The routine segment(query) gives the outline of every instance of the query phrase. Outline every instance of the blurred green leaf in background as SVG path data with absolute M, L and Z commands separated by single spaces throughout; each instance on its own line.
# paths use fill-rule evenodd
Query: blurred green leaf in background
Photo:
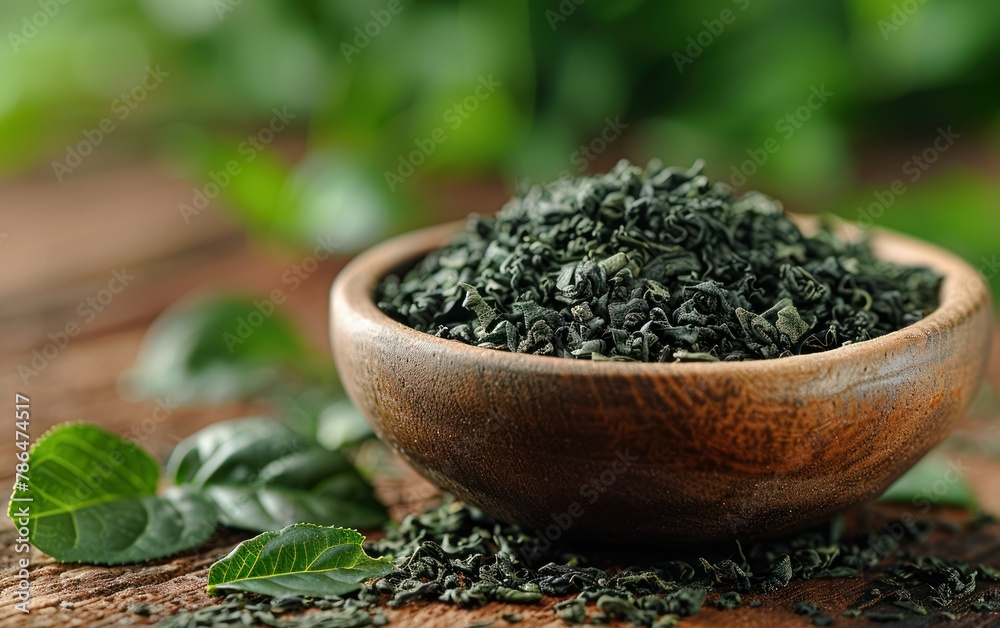
M 220 295 L 206 300 L 179 304 L 159 317 L 147 332 L 134 368 L 124 376 L 124 384 L 135 393 L 148 398 L 160 397 L 179 404 L 206 403 L 223 403 L 235 400 L 245 400 L 274 393 L 288 382 L 330 384 L 334 381 L 334 374 L 324 359 L 314 353 L 279 311 L 275 303 L 265 298 L 255 299 Z
M 851 212 L 871 192 L 892 182 L 899 164 L 944 126 L 962 134 L 961 146 L 941 160 L 878 224 L 915 233 L 956 249 L 974 262 L 995 254 L 996 212 L 991 204 L 1000 135 L 1000 40 L 994 36 L 1000 5 L 989 0 L 838 0 L 816 4 L 783 0 L 719 0 L 681 5 L 643 0 L 583 4 L 540 0 L 403 0 L 380 2 L 313 0 L 220 3 L 214 0 L 148 0 L 54 3 L 48 15 L 35 0 L 11 0 L 0 6 L 5 44 L 0 51 L 0 170 L 9 176 L 48 169 L 88 152 L 66 177 L 140 154 L 155 155 L 192 186 L 192 204 L 221 206 L 259 236 L 304 249 L 335 230 L 339 252 L 350 254 L 388 235 L 439 220 L 431 184 L 442 181 L 535 180 L 605 168 L 623 155 L 637 162 L 654 156 L 682 166 L 704 157 L 712 176 L 773 194 L 798 209 Z M 157 67 L 166 77 L 138 101 L 129 97 Z M 487 95 L 476 91 L 484 80 L 494 86 Z M 830 94 L 816 107 L 815 89 Z

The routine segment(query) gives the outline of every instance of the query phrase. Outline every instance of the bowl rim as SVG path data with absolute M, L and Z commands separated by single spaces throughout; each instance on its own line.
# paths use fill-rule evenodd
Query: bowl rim
M 437 337 L 410 327 L 392 318 L 378 307 L 375 297 L 378 285 L 384 278 L 442 246 L 468 223 L 466 219 L 408 232 L 385 241 L 361 253 L 341 270 L 331 288 L 330 331 L 338 326 L 338 318 L 352 314 L 407 341 L 407 346 L 424 348 L 432 352 L 464 354 L 468 358 L 486 362 L 498 369 L 546 372 L 569 375 L 734 375 L 749 376 L 790 369 L 812 369 L 857 361 L 867 355 L 897 353 L 913 347 L 917 341 L 969 323 L 981 311 L 991 307 L 992 296 L 980 273 L 959 257 L 930 243 L 883 228 L 871 228 L 868 232 L 878 257 L 894 262 L 897 255 L 883 256 L 885 248 L 908 252 L 900 263 L 928 266 L 944 276 L 939 308 L 916 323 L 874 339 L 842 346 L 822 352 L 772 359 L 708 362 L 654 362 L 598 361 L 516 353 L 479 347 Z M 815 217 L 788 213 L 798 223 L 814 221 Z M 853 223 L 842 221 L 842 228 L 851 228 Z

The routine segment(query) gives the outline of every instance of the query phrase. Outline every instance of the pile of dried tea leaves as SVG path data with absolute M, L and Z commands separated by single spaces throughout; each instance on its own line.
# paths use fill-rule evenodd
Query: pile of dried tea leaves
M 471 217 L 466 230 L 445 247 L 430 254 L 402 279 L 393 275 L 382 282 L 378 298 L 381 310 L 414 329 L 485 348 L 561 357 L 659 362 L 767 359 L 823 351 L 885 335 L 919 321 L 937 308 L 942 278 L 928 269 L 899 266 L 876 259 L 868 242 L 846 242 L 824 227 L 814 236 L 805 235 L 776 202 L 754 191 L 738 197 L 725 185 L 710 183 L 699 163 L 687 171 L 651 163 L 644 169 L 622 160 L 610 173 L 532 187 L 506 204 L 494 218 Z
M 267 598 L 235 593 L 216 606 L 177 615 L 163 624 L 171 627 L 220 625 L 313 626 L 378 626 L 389 622 L 383 608 L 397 608 L 413 601 L 431 601 L 469 608 L 495 602 L 531 605 L 545 603 L 544 598 L 564 598 L 551 609 L 567 623 L 606 623 L 613 619 L 641 626 L 671 627 L 683 618 L 699 613 L 711 596 L 715 607 L 724 610 L 761 605 L 761 598 L 782 589 L 794 581 L 846 577 L 875 572 L 881 576 L 862 608 L 844 613 L 883 621 L 903 618 L 906 614 L 951 616 L 960 604 L 981 612 L 997 612 L 1000 572 L 990 567 L 920 556 L 915 551 L 934 529 L 931 524 L 895 522 L 884 527 L 894 532 L 845 539 L 839 519 L 826 527 L 743 548 L 738 542 L 702 557 L 675 557 L 624 569 L 604 568 L 594 556 L 591 560 L 554 549 L 540 553 L 536 539 L 518 526 L 501 523 L 476 509 L 457 502 L 447 502 L 420 515 L 410 516 L 397 526 L 389 526 L 385 538 L 365 544 L 368 554 L 393 556 L 396 572 L 368 584 L 356 594 L 315 599 L 301 597 Z M 816 626 L 831 625 L 833 618 L 815 605 L 803 600 L 791 610 L 808 616 Z M 520 622 L 519 613 L 496 618 L 496 627 Z M 286 621 L 281 614 L 307 609 L 312 612 Z

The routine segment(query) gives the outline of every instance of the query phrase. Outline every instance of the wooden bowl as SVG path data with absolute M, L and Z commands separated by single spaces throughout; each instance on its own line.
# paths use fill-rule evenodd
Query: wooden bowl
M 478 348 L 420 333 L 393 320 L 379 310 L 373 298 L 379 282 L 390 273 L 404 271 L 462 227 L 453 223 L 396 238 L 359 256 L 339 275 L 332 292 L 331 333 L 336 363 L 349 396 L 369 420 L 379 436 L 431 482 L 499 518 L 528 526 L 544 543 L 564 536 L 601 541 L 715 542 L 737 537 L 771 535 L 817 521 L 876 497 L 949 434 L 977 392 L 987 362 L 993 318 L 988 289 L 976 271 L 956 257 L 929 244 L 888 232 L 878 232 L 872 245 L 883 259 L 932 267 L 945 276 L 941 307 L 921 322 L 884 337 L 818 354 L 755 362 L 661 364 L 597 362 L 518 354 Z

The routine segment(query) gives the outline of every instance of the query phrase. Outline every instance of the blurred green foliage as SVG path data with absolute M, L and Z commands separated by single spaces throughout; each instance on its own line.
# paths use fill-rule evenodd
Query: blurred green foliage
M 9 0 L 0 7 L 0 24 L 7 40 L 0 51 L 0 170 L 16 173 L 45 166 L 65 155 L 105 118 L 129 130 L 101 140 L 120 148 L 157 150 L 201 191 L 211 191 L 214 175 L 235 164 L 240 172 L 217 192 L 221 202 L 258 232 L 302 245 L 335 230 L 343 250 L 355 250 L 390 233 L 433 220 L 424 180 L 497 175 L 534 180 L 606 166 L 617 155 L 685 164 L 704 156 L 711 174 L 771 192 L 799 207 L 855 212 L 850 204 L 864 201 L 858 174 L 900 153 L 890 147 L 926 145 L 941 127 L 953 126 L 970 146 L 995 144 L 1000 126 L 1000 40 L 994 36 L 1000 5 L 990 0 L 837 0 L 809 4 L 792 0 L 719 0 L 689 4 L 633 0 L 611 3 L 576 0 L 381 0 L 374 2 L 323 0 L 143 0 L 115 2 Z M 995 188 L 979 170 L 948 176 L 957 165 L 945 159 L 912 189 L 934 186 L 927 194 L 910 193 L 879 222 L 947 242 L 972 257 L 996 252 L 981 223 L 994 215 Z M 290 128 L 273 134 L 286 141 L 305 139 L 306 157 L 293 162 L 268 142 L 249 152 L 242 143 L 266 129 L 276 110 L 294 115 Z M 170 75 L 124 116 L 115 103 L 157 65 Z M 831 94 L 816 107 L 815 89 Z M 53 15 L 39 14 L 42 5 L 58 6 Z M 485 80 L 496 87 L 476 93 Z M 102 142 L 92 152 L 111 152 Z M 403 180 L 387 183 L 387 172 Z
M 955 171 L 947 173 L 894 198 L 890 207 L 885 207 L 883 216 L 875 221 L 877 226 L 906 232 L 926 240 L 935 242 L 962 255 L 976 267 L 991 284 L 995 294 L 1000 295 L 1000 214 L 997 208 L 1000 197 L 1000 185 L 968 172 Z M 865 212 L 888 204 L 877 200 L 876 194 L 887 200 L 885 194 L 892 189 L 887 184 L 872 190 L 865 190 L 836 209 L 838 214 L 849 220 L 857 221 Z
M 979 502 L 975 492 L 964 475 L 960 460 L 956 463 L 939 451 L 935 451 L 928 455 L 888 488 L 879 500 L 884 503 L 907 504 L 923 513 L 934 507 L 950 506 L 974 512 L 979 508 Z
M 140 396 L 165 399 L 177 404 L 218 403 L 255 398 L 262 395 L 278 395 L 291 381 L 329 388 L 335 380 L 334 372 L 312 350 L 270 300 L 220 294 L 210 298 L 179 303 L 164 313 L 153 323 L 143 341 L 135 366 L 123 379 L 127 388 Z

